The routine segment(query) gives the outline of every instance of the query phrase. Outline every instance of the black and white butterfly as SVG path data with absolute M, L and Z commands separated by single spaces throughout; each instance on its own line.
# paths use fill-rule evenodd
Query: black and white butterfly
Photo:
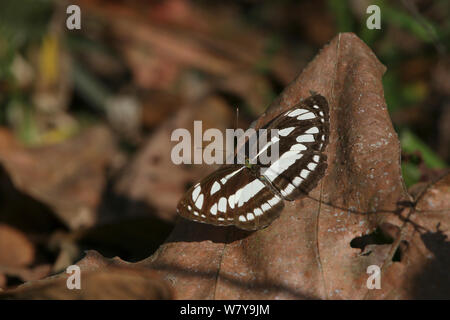
M 232 225 L 245 230 L 257 230 L 266 227 L 279 216 L 284 207 L 284 200 L 292 201 L 310 192 L 324 175 L 327 167 L 327 160 L 324 150 L 327 145 L 329 137 L 329 109 L 327 100 L 319 94 L 314 94 L 286 112 L 279 115 L 263 127 L 268 130 L 273 129 L 278 129 L 279 139 L 271 139 L 267 144 L 278 144 L 279 152 L 279 158 L 264 168 L 258 161 L 248 162 L 244 165 L 238 164 L 225 165 L 208 176 L 188 190 L 177 206 L 177 211 L 179 215 L 189 220 L 221 226 L 228 226 Z

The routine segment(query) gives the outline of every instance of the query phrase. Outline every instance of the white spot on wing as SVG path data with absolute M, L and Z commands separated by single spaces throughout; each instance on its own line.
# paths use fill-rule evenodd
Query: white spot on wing
M 290 117 L 294 117 L 298 115 L 305 114 L 303 113 L 308 113 L 308 110 L 299 108 L 300 109 L 296 109 L 292 111 L 287 114 Z
M 242 189 L 242 193 L 240 198 L 239 199 L 238 203 L 238 207 L 242 206 L 245 203 L 250 199 L 254 197 L 257 193 L 265 187 L 264 183 L 259 180 L 260 179 L 256 179 L 251 182 L 245 185 Z
M 239 172 L 245 168 L 246 167 L 241 167 L 240 169 L 236 170 L 233 172 L 229 174 L 223 178 L 221 179 L 221 183 L 224 184 L 232 177 Z
M 318 163 L 320 159 L 320 156 L 318 155 L 314 155 L 313 157 L 313 161 L 317 162 Z
M 307 149 L 303 144 L 295 144 L 291 146 L 290 151 L 303 151 Z
M 309 171 L 305 169 L 303 169 L 300 174 L 301 177 L 305 179 L 307 178 L 310 172 L 311 171 Z
M 286 188 L 283 190 L 288 194 L 292 193 L 295 189 L 295 186 L 291 184 L 288 184 Z M 269 202 L 270 204 L 270 201 Z
M 305 133 L 310 134 L 314 134 L 319 133 L 319 129 L 317 127 L 313 127 L 311 128 L 306 131 L 305 132 Z
M 312 162 L 307 165 L 308 169 L 312 171 L 316 168 L 317 164 Z
M 278 134 L 281 136 L 286 136 L 290 134 L 295 128 L 296 127 L 288 127 L 290 128 L 286 128 L 279 130 Z
M 246 218 L 242 215 L 239 216 L 239 221 L 244 222 L 246 222 Z
M 234 209 L 235 203 L 235 194 L 232 194 L 228 199 L 228 203 L 231 209 Z
M 307 112 L 309 113 L 302 114 L 297 117 L 297 120 L 307 120 L 316 118 L 316 116 L 311 112 Z
M 216 215 L 217 213 L 217 203 L 215 203 L 210 209 L 211 214 Z
M 268 203 L 272 206 L 274 206 L 281 201 L 280 200 L 277 196 L 273 197 L 272 199 L 268 200 Z
M 268 203 L 264 203 L 261 207 L 263 211 L 267 211 L 271 208 L 269 204 Z
M 255 217 L 254 217 L 253 213 L 247 213 L 247 220 L 252 221 L 250 220 L 254 220 Z
M 215 181 L 211 188 L 210 194 L 212 195 L 221 189 L 221 188 L 220 184 L 216 181 Z
M 303 155 L 296 151 L 287 151 L 264 172 L 264 176 L 269 180 L 272 182 L 275 179 L 283 172 L 289 168 L 292 165 L 299 159 L 303 156 Z
M 226 212 L 227 204 L 227 199 L 225 197 L 221 197 L 218 203 L 218 209 L 220 212 L 224 212 L 224 213 Z
M 201 187 L 198 183 L 197 185 L 192 193 L 192 200 L 195 202 L 196 201 L 199 194 L 201 190 Z
M 256 208 L 254 211 L 255 216 L 259 216 L 263 214 L 262 210 L 260 208 Z
M 270 141 L 265 144 L 263 148 L 261 148 L 261 149 L 255 157 L 255 158 L 251 158 L 254 159 L 266 150 L 269 147 L 280 140 L 278 136 L 273 136 L 275 137 L 272 137 Z
M 300 185 L 303 180 L 303 179 L 299 177 L 295 177 L 293 181 L 293 184 L 297 187 Z
M 203 204 L 204 196 L 205 195 L 201 194 L 200 195 L 197 199 L 195 203 L 196 207 L 200 209 L 202 209 Z
M 241 196 L 242 192 L 243 189 L 241 188 L 237 190 L 234 196 L 234 205 L 237 205 Z
M 310 134 L 305 134 L 298 136 L 296 139 L 297 142 L 314 142 L 315 140 L 314 141 L 314 136 Z

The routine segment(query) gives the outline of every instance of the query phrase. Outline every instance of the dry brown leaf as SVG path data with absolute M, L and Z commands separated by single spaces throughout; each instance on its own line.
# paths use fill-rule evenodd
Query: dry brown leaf
M 395 216 L 399 201 L 409 201 L 410 197 L 405 190 L 401 175 L 399 142 L 389 117 L 384 99 L 381 78 L 385 69 L 368 47 L 352 33 L 340 34 L 324 48 L 295 81 L 289 85 L 263 116 L 254 125 L 259 127 L 310 94 L 310 90 L 320 93 L 328 99 L 330 106 L 331 135 L 328 150 L 328 169 L 326 175 L 308 197 L 287 204 L 280 218 L 266 229 L 248 233 L 231 228 L 221 228 L 180 220 L 171 236 L 152 257 L 140 263 L 157 270 L 172 282 L 177 298 L 186 299 L 299 299 L 309 298 L 332 299 L 360 299 L 368 296 L 366 268 L 373 263 L 379 265 L 385 274 L 403 264 L 404 260 L 392 263 L 394 243 L 368 242 L 369 248 L 351 246 L 352 241 L 370 240 L 377 229 L 388 235 L 393 229 L 382 222 L 389 215 Z M 371 292 L 370 298 L 378 298 L 384 295 L 379 289 Z

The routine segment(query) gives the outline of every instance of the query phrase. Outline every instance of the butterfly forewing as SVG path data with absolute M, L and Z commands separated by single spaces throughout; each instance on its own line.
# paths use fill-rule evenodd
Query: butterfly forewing
M 190 188 L 178 205 L 177 210 L 182 217 L 199 222 L 222 226 L 234 225 L 245 230 L 257 230 L 269 225 L 272 221 L 278 217 L 284 206 L 283 200 L 277 195 L 247 167 L 240 165 L 226 165 L 205 178 L 199 183 Z
M 327 166 L 326 155 L 322 153 L 328 143 L 329 133 L 329 111 L 328 104 L 325 98 L 319 95 L 314 95 L 292 108 L 275 119 L 268 127 L 268 129 L 278 129 L 279 139 L 276 143 L 279 149 L 279 158 L 264 170 L 264 175 L 286 200 L 293 200 L 307 193 L 313 189 L 324 174 Z

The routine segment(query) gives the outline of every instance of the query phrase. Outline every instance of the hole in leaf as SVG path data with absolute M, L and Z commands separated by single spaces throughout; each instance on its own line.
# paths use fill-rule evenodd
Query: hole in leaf
M 362 250 L 360 251 L 364 251 L 364 250 L 367 245 L 376 244 L 376 245 L 391 244 L 393 243 L 393 239 L 389 236 L 382 232 L 382 230 L 379 226 L 375 231 L 369 234 L 362 236 L 354 238 L 350 243 L 351 248 L 358 248 Z
M 381 245 L 392 244 L 394 240 L 395 235 L 398 230 L 398 227 L 388 224 L 384 224 L 380 227 L 378 227 L 375 231 L 369 234 L 354 238 L 350 243 L 351 248 L 359 248 L 361 251 L 361 255 L 365 256 L 369 256 L 372 252 L 372 250 L 365 251 L 366 246 L 371 245 Z M 408 244 L 404 239 L 400 244 L 393 256 L 392 261 L 395 262 L 400 262 L 407 248 Z

